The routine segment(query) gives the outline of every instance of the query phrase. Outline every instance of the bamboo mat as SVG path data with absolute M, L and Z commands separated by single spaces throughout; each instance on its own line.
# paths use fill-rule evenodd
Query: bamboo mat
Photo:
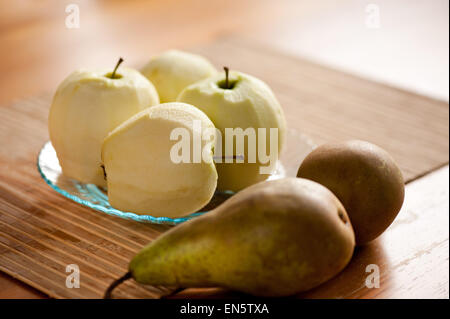
M 139 249 L 169 227 L 158 225 L 150 225 L 124 220 L 91 210 L 72 202 L 53 191 L 40 177 L 36 167 L 37 155 L 44 142 L 48 140 L 47 119 L 50 97 L 15 102 L 0 109 L 0 269 L 55 298 L 99 298 L 111 281 L 126 272 L 128 261 Z M 246 40 L 229 38 L 192 50 L 205 55 L 219 67 L 223 65 L 252 74 L 266 81 L 273 89 L 285 111 L 289 126 L 309 136 L 317 143 L 357 138 L 373 142 L 388 150 L 398 162 L 406 178 L 410 180 L 448 162 L 448 104 L 381 84 L 362 79 L 303 60 L 286 56 L 260 45 Z M 155 298 L 170 291 L 162 287 L 141 287 L 130 281 L 120 287 L 114 295 L 119 298 Z M 77 264 L 81 271 L 81 287 L 77 289 L 66 288 L 66 267 L 70 264 Z

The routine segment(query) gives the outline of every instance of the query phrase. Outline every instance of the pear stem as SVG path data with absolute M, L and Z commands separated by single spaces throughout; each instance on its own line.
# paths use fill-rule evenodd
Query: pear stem
M 229 68 L 225 66 L 224 65 L 225 77 L 225 85 L 226 89 L 227 89 L 231 88 L 229 86 Z
M 124 61 L 122 57 L 120 57 L 111 75 L 111 78 L 114 79 L 115 77 L 115 75 L 116 71 L 122 62 Z
M 166 299 L 177 294 L 182 291 L 186 289 L 184 288 L 179 287 L 179 288 L 174 289 L 174 290 L 167 294 L 160 297 L 162 298 L 159 299 Z
M 105 292 L 103 299 L 113 299 L 111 298 L 112 294 L 112 291 L 119 285 L 123 282 L 133 277 L 131 272 L 128 272 L 118 279 L 112 282 Z

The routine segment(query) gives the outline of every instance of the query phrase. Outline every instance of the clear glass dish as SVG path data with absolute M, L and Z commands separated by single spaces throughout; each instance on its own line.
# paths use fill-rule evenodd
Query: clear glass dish
M 111 215 L 140 222 L 175 225 L 196 217 L 209 211 L 223 202 L 228 198 L 234 195 L 234 192 L 228 191 L 216 191 L 211 201 L 203 208 L 197 212 L 181 218 L 157 217 L 151 216 L 151 211 L 146 215 L 141 215 L 129 212 L 120 211 L 114 208 L 109 204 L 107 194 L 105 190 L 92 184 L 85 184 L 69 178 L 63 175 L 54 149 L 50 141 L 44 144 L 39 154 L 37 163 L 38 171 L 47 184 L 60 194 L 80 204 L 101 212 Z M 291 129 L 287 135 L 287 142 L 274 173 L 269 179 L 277 179 L 289 176 L 295 176 L 298 168 L 300 164 L 309 152 L 315 147 L 311 140 L 303 134 Z

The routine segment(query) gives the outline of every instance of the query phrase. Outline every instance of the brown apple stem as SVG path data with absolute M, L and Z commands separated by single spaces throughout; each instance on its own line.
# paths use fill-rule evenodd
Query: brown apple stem
M 122 62 L 124 61 L 122 57 L 120 57 L 111 75 L 111 78 L 114 79 L 115 77 L 115 75 L 116 71 Z
M 108 179 L 107 178 L 106 170 L 104 165 L 103 164 L 99 165 L 101 166 L 103 173 L 104 180 Z
M 132 276 L 131 272 L 127 272 L 127 273 L 118 279 L 112 282 L 105 292 L 103 299 L 113 299 L 111 298 L 112 294 L 112 291 L 119 285 L 123 282 L 131 278 L 132 278 Z
M 225 77 L 225 85 L 226 89 L 227 89 L 231 88 L 229 86 L 229 68 L 225 66 L 224 65 Z

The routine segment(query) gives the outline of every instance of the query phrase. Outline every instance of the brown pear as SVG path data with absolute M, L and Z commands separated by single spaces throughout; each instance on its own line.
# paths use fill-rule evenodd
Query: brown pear
M 320 146 L 308 155 L 299 168 L 297 176 L 315 181 L 325 186 L 337 196 L 344 206 L 350 218 L 355 233 L 357 245 L 362 245 L 374 239 L 384 232 L 393 221 L 402 207 L 404 196 L 404 182 L 402 174 L 392 157 L 383 149 L 371 143 L 357 140 L 353 140 L 343 143 L 331 143 Z

